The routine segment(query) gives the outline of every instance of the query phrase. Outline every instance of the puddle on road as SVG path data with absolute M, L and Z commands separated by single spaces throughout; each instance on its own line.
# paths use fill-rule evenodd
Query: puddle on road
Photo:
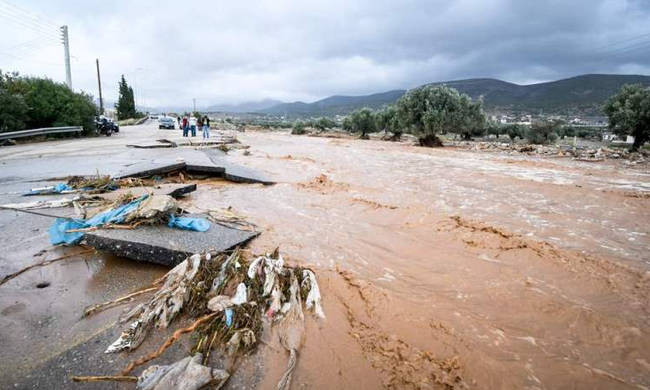
M 27 368 L 32 367 L 84 340 L 114 322 L 116 314 L 120 312 L 120 308 L 85 319 L 80 319 L 85 306 L 116 298 L 147 285 L 167 271 L 164 267 L 131 261 L 106 254 L 93 253 L 74 257 L 42 267 L 34 268 L 0 286 L 0 339 L 2 343 L 0 350 L 0 360 L 6 373 L 19 369 L 26 372 Z M 29 259 L 29 265 L 62 256 L 63 252 L 76 253 L 79 248 L 50 248 L 45 255 Z M 18 261 L 22 264 L 25 259 L 13 259 L 11 255 L 4 254 L 5 261 Z

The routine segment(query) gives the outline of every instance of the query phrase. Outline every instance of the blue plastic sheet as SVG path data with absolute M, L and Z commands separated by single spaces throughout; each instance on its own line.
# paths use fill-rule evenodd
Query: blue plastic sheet
M 49 229 L 50 241 L 52 245 L 63 244 L 76 244 L 83 238 L 83 232 L 66 232 L 67 230 L 80 229 L 114 223 L 118 223 L 123 222 L 127 215 L 136 209 L 140 203 L 148 197 L 148 195 L 144 195 L 139 198 L 131 202 L 114 209 L 106 211 L 86 220 L 80 219 L 71 219 L 57 218 Z
M 171 213 L 168 225 L 170 227 L 201 232 L 207 231 L 210 227 L 210 223 L 206 220 L 201 218 L 181 217 L 177 217 Z
M 142 201 L 146 199 L 149 195 L 144 195 L 139 198 L 131 202 L 114 209 L 106 211 L 86 220 L 80 219 L 71 219 L 57 218 L 49 229 L 50 241 L 52 245 L 62 244 L 66 244 L 70 245 L 79 243 L 83 237 L 84 232 L 66 232 L 69 230 L 81 229 L 98 226 L 123 222 L 127 216 L 136 209 Z M 206 232 L 210 227 L 210 223 L 206 220 L 201 218 L 183 217 L 179 217 L 170 213 L 168 227 L 201 232 Z
M 40 195 L 53 194 L 57 194 L 61 193 L 65 191 L 74 191 L 75 189 L 71 187 L 64 183 L 59 183 L 55 185 L 50 187 L 46 187 L 41 189 L 33 189 L 29 192 L 23 195 L 25 196 Z
M 50 242 L 54 245 L 61 244 L 75 244 L 79 242 L 83 236 L 83 232 L 75 232 L 67 233 L 66 230 L 79 229 L 87 227 L 84 220 L 80 219 L 71 219 L 57 218 L 49 229 Z

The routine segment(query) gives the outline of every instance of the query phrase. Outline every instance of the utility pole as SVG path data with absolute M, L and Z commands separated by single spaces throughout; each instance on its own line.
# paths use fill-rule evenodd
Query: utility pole
M 196 100 L 197 99 L 193 98 L 193 112 L 196 112 Z
M 72 90 L 71 74 L 70 61 L 69 42 L 68 31 L 68 26 L 63 24 L 60 28 L 62 35 L 62 42 L 64 46 L 65 63 L 66 71 L 66 81 L 68 88 Z
M 103 101 L 102 95 L 101 80 L 100 75 L 99 62 L 97 58 L 96 61 L 97 75 L 99 94 L 100 112 L 103 116 L 104 112 Z

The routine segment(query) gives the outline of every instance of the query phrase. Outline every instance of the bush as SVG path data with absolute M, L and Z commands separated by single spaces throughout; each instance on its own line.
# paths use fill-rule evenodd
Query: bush
M 320 131 L 324 131 L 324 130 L 332 128 L 336 126 L 336 124 L 333 120 L 326 118 L 321 118 L 316 121 L 312 121 L 312 126 Z
M 517 138 L 524 139 L 526 134 L 526 128 L 523 126 L 515 124 L 509 124 L 511 125 L 507 125 L 502 128 L 502 133 L 504 133 L 508 134 L 509 138 L 513 141 Z
M 482 101 L 473 101 L 468 95 L 460 94 L 457 90 L 443 86 L 423 86 L 409 91 L 397 101 L 397 113 L 401 127 L 410 130 L 415 136 L 419 138 L 422 145 L 442 145 L 437 134 L 455 133 L 460 134 L 463 138 L 468 139 L 474 134 L 485 127 L 485 115 L 482 109 Z
M 553 142 L 557 139 L 557 133 L 560 126 L 555 122 L 536 122 L 528 129 L 525 136 L 528 142 L 532 144 L 547 144 Z
M 303 122 L 301 121 L 296 121 L 293 125 L 292 129 L 291 134 L 297 135 L 301 135 L 306 133 L 305 126 Z
M 4 74 L 0 71 L 0 132 L 4 132 L 35 128 L 66 126 L 82 126 L 88 132 L 95 130 L 94 118 L 97 113 L 97 107 L 93 102 L 91 96 L 84 93 L 75 93 L 62 83 L 57 83 L 49 79 L 41 78 L 20 76 L 16 73 L 10 74 Z

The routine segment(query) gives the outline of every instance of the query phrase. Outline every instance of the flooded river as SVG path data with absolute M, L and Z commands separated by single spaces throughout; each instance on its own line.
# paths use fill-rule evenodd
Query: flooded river
M 262 227 L 265 233 L 251 244 L 254 252 L 270 251 L 276 244 L 294 261 L 307 263 L 321 270 L 328 321 L 312 325 L 300 361 L 297 381 L 318 388 L 374 388 L 381 385 L 398 388 L 428 388 L 436 385 L 488 388 L 643 388 L 650 386 L 650 343 L 648 322 L 650 266 L 649 207 L 650 176 L 647 168 L 622 168 L 622 163 L 592 164 L 569 160 L 487 154 L 448 149 L 428 149 L 387 142 L 288 136 L 268 133 L 248 133 L 239 138 L 251 147 L 248 154 L 230 152 L 237 161 L 269 173 L 280 182 L 273 186 L 203 186 L 192 197 L 192 204 L 202 208 L 231 207 Z M 269 351 L 269 361 L 285 360 Z

